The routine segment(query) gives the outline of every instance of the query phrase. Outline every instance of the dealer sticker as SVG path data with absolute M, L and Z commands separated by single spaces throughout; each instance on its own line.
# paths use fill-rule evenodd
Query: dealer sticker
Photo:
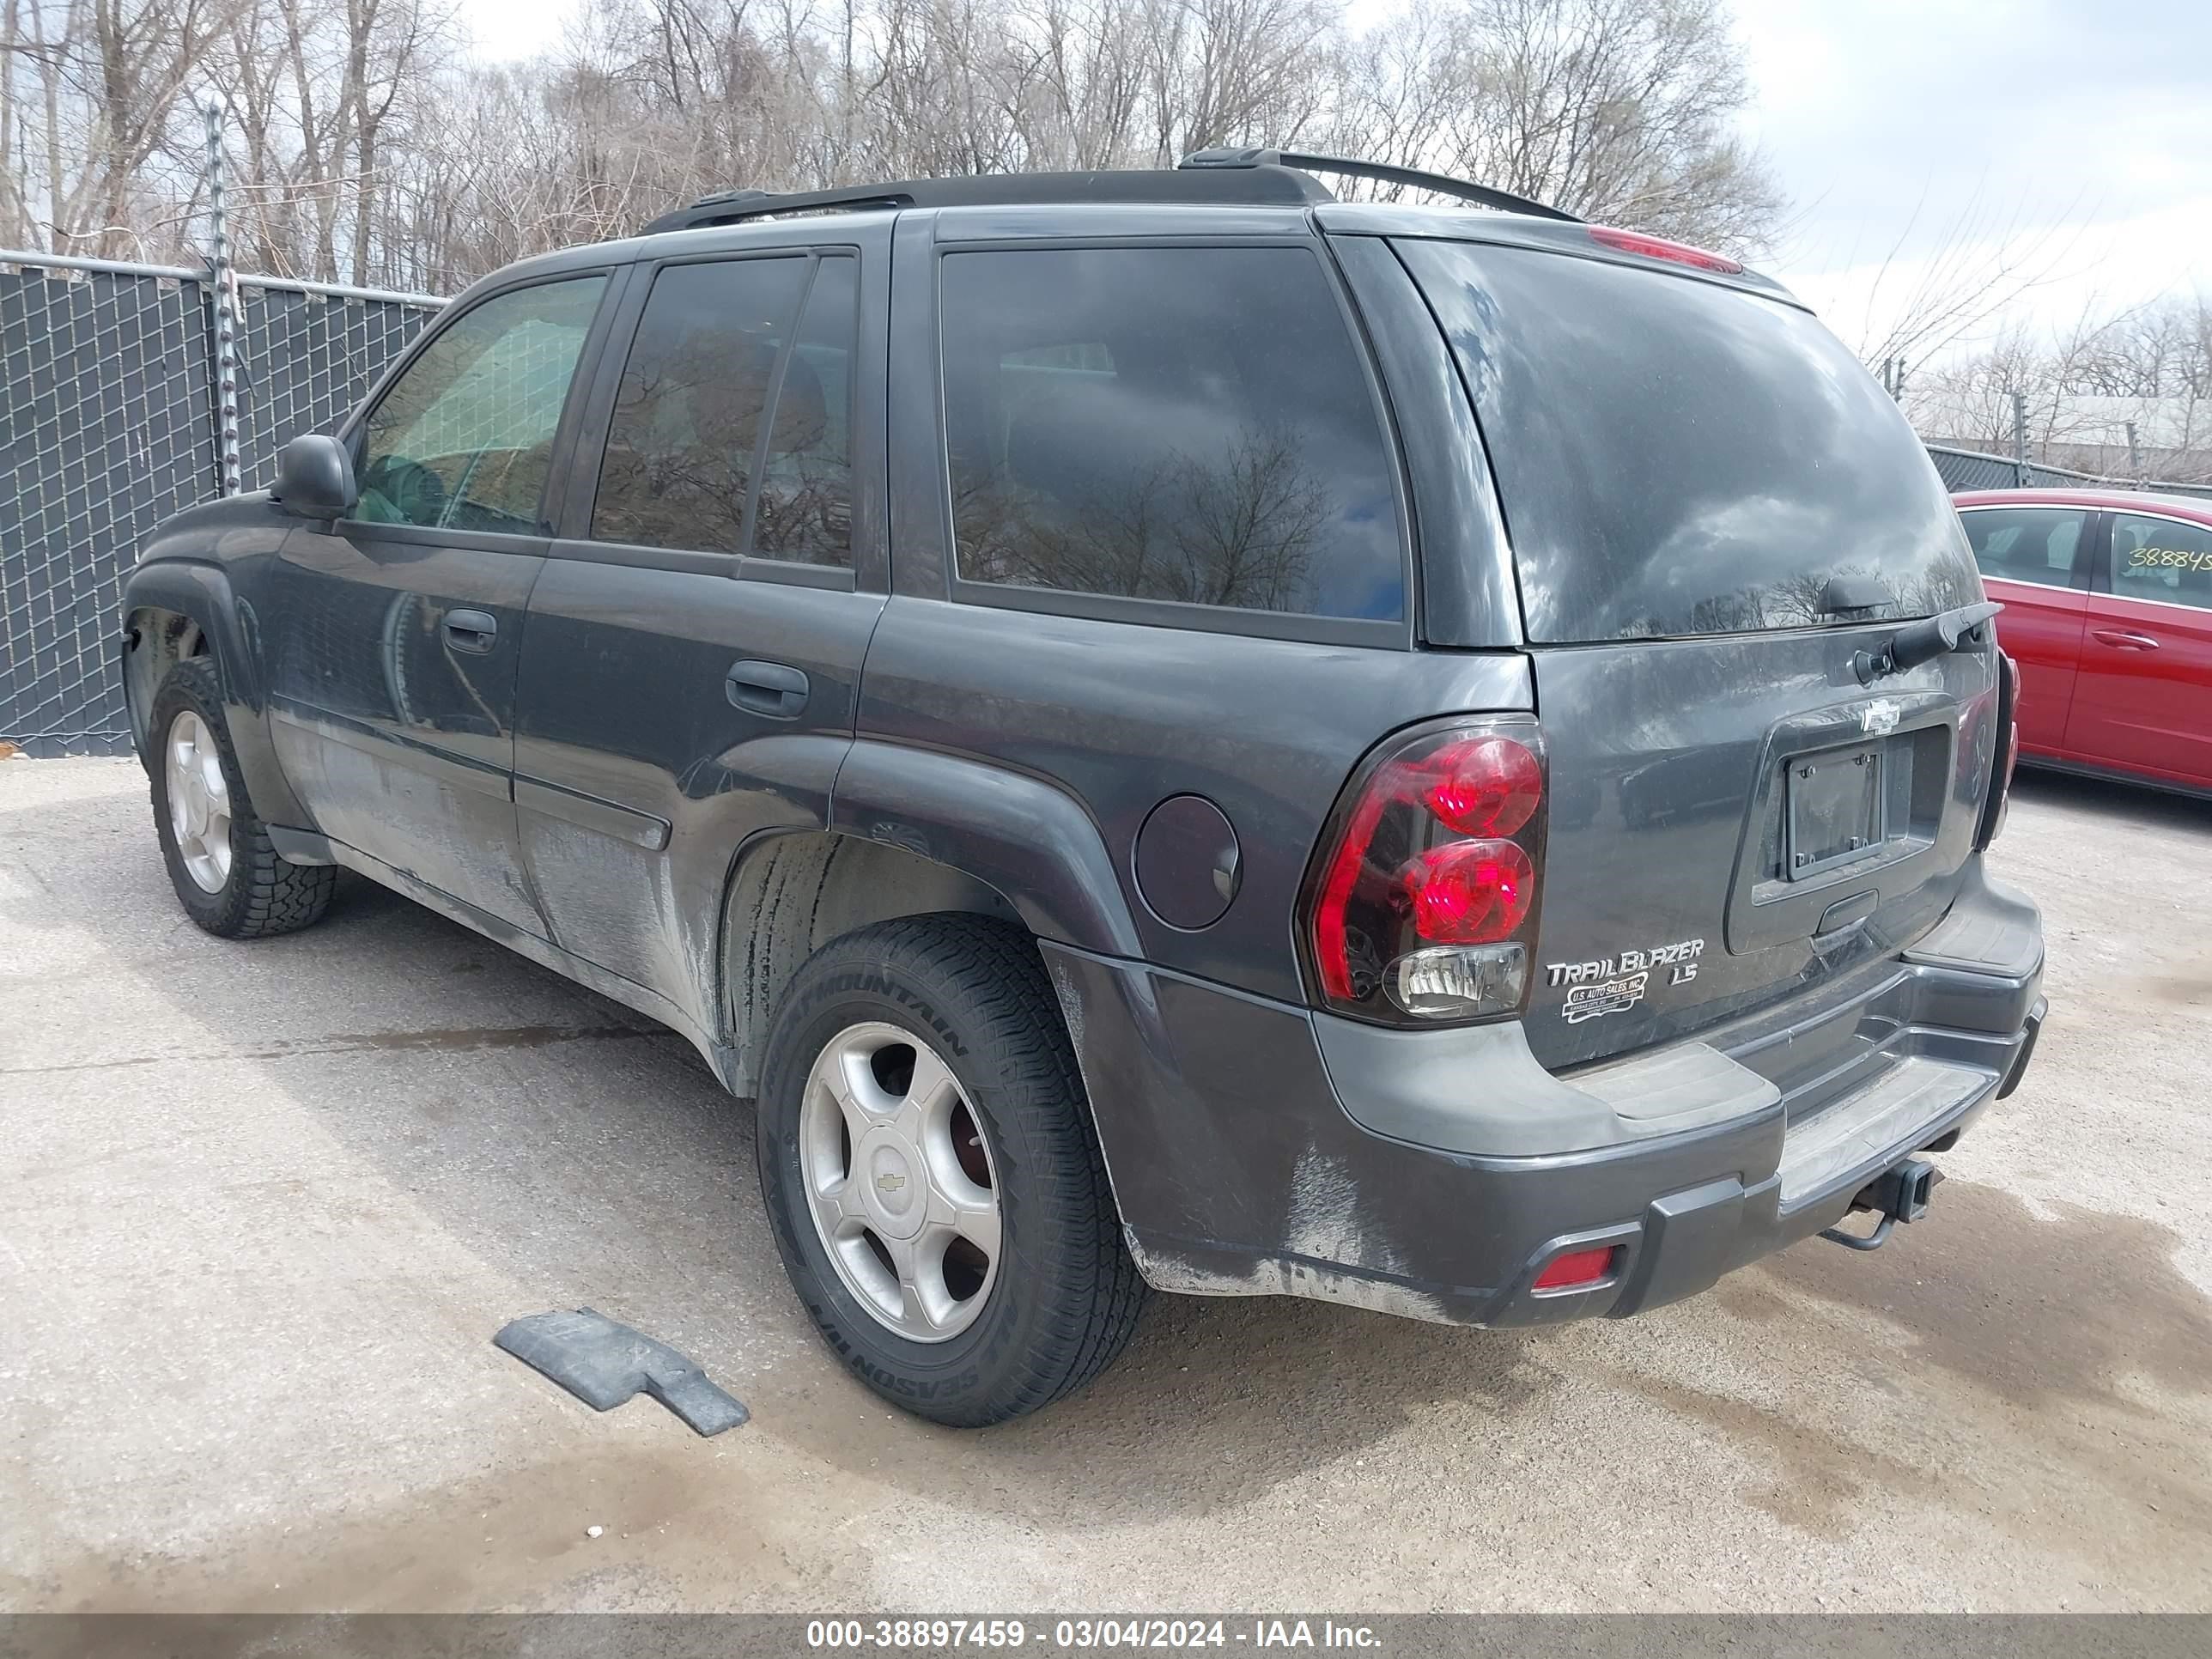
M 1695 979 L 1705 941 L 1701 937 L 1647 949 L 1626 949 L 1615 956 L 1591 961 L 1547 964 L 1547 985 L 1569 988 L 1560 1012 L 1571 1024 L 1628 1010 L 1644 997 L 1655 970 L 1668 969 L 1667 985 L 1680 985 Z
M 1569 992 L 1561 1010 L 1567 1023 L 1577 1024 L 1601 1016 L 1626 1011 L 1643 997 L 1649 978 L 1648 971 L 1600 983 L 1575 986 Z

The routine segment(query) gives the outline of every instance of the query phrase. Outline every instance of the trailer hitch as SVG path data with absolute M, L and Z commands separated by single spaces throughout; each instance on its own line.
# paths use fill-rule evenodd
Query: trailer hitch
M 1877 1177 L 1856 1194 L 1850 1207 L 1852 1212 L 1870 1211 L 1881 1217 L 1872 1233 L 1860 1237 L 1838 1227 L 1824 1229 L 1819 1237 L 1854 1250 L 1869 1251 L 1881 1248 L 1898 1222 L 1911 1223 L 1927 1214 L 1934 1186 L 1944 1178 L 1941 1171 L 1926 1159 L 1910 1158 Z

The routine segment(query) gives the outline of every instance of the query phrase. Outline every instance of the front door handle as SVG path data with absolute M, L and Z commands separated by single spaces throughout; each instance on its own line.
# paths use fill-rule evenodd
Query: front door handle
M 447 642 L 452 649 L 477 654 L 488 653 L 494 648 L 497 629 L 496 618 L 485 611 L 466 609 L 455 609 L 446 613 L 443 626 Z
M 2094 637 L 2100 641 L 2121 649 L 2147 651 L 2159 648 L 2160 641 L 2152 636 L 2128 630 L 2100 629 L 2094 631 Z
M 809 696 L 810 684 L 805 673 L 783 664 L 749 659 L 735 662 L 726 676 L 726 694 L 731 704 L 742 710 L 779 719 L 795 719 L 802 711 Z

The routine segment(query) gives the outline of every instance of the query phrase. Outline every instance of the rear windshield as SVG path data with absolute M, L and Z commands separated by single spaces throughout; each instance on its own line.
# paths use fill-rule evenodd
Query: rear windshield
M 1704 281 L 1522 248 L 1410 239 L 1395 244 L 1446 329 L 1476 405 L 1515 550 L 1528 637 L 1547 643 L 1767 630 L 1929 614 L 1978 599 L 1980 586 L 1956 515 L 1926 453 L 1896 406 L 1832 333 L 1796 307 Z

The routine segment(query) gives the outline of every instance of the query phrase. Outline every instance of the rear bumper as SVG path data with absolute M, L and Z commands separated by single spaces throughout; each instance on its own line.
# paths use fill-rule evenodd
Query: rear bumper
M 1299 1294 L 1451 1322 L 1510 1327 L 1641 1311 L 1696 1293 L 1731 1269 L 1836 1223 L 1867 1182 L 1915 1152 L 1942 1149 L 2021 1079 L 2043 1014 L 2040 921 L 2025 897 L 1977 879 L 1928 939 L 1823 997 L 1816 1012 L 1790 1007 L 1624 1063 L 1556 1079 L 1533 1061 L 1516 1024 L 1411 1034 L 1358 1025 L 1129 963 L 1046 947 L 1078 1048 L 1131 1247 L 1155 1286 L 1200 1294 Z M 1538 1291 L 1533 1282 L 1553 1255 L 1604 1244 L 1614 1249 L 1607 1277 L 1587 1287 Z

